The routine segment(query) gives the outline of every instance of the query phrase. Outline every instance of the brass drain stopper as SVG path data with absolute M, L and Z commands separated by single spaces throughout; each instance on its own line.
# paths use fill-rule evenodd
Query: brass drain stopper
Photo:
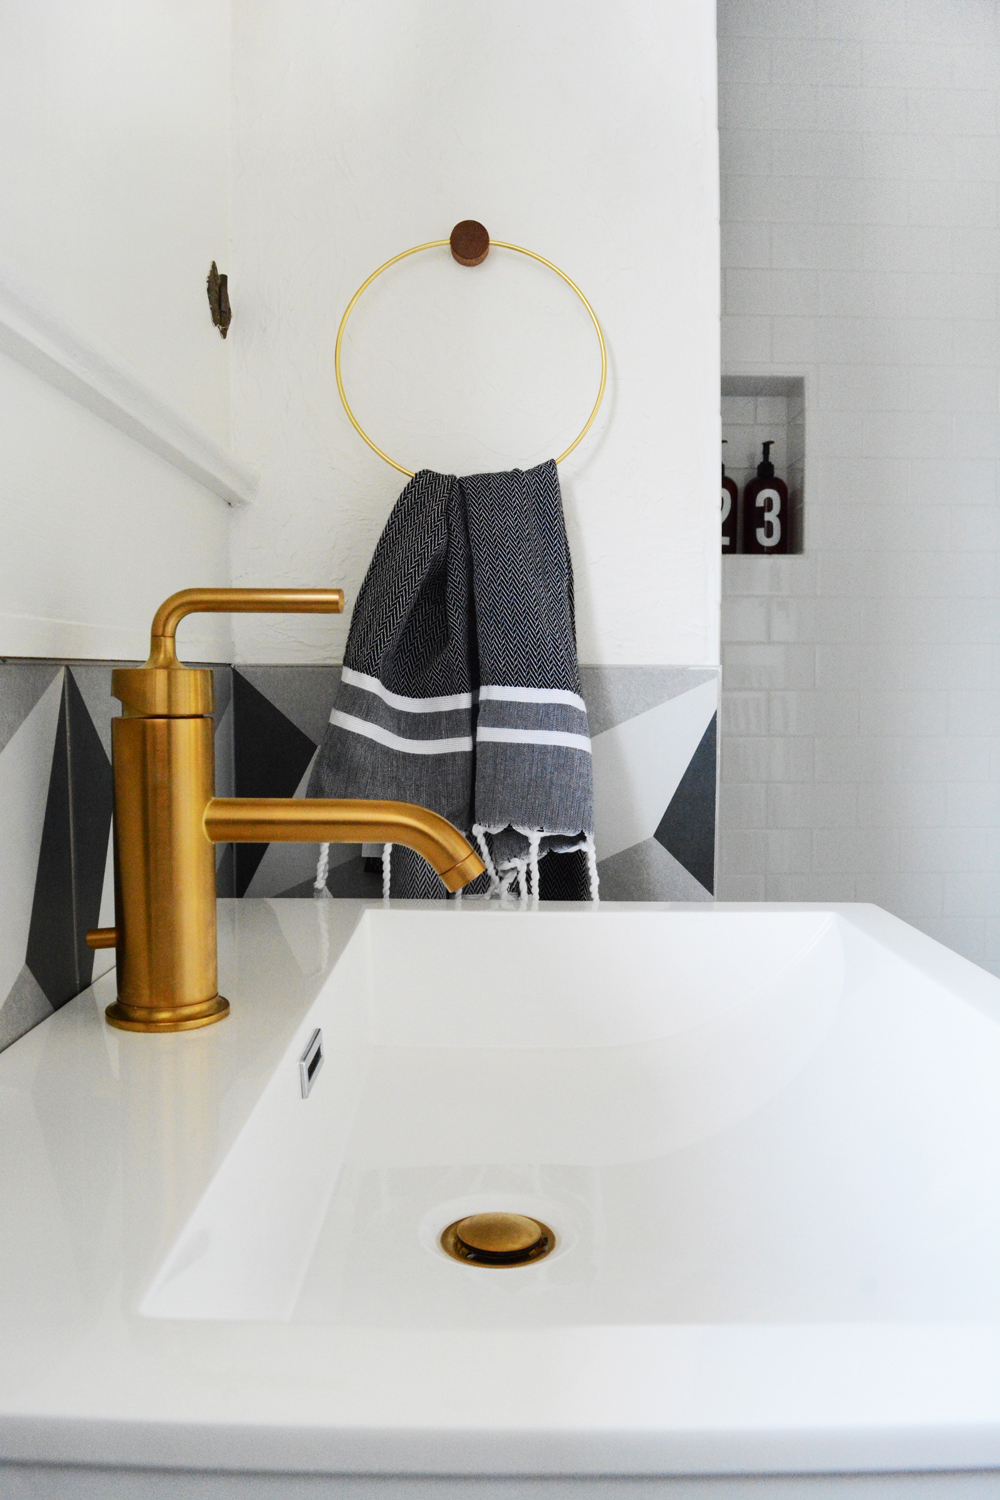
M 527 1216 L 503 1212 L 486 1212 L 472 1215 L 455 1222 L 444 1231 L 441 1237 L 441 1245 L 449 1255 L 458 1260 L 483 1266 L 509 1266 L 529 1263 L 547 1256 L 555 1246 L 555 1236 L 547 1226 Z

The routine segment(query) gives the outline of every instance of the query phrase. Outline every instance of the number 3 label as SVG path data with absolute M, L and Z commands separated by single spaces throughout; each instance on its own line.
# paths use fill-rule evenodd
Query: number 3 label
M 755 496 L 755 505 L 763 510 L 763 525 L 756 528 L 755 533 L 758 544 L 765 548 L 772 548 L 778 545 L 782 535 L 780 515 L 781 496 L 774 488 L 764 488 Z

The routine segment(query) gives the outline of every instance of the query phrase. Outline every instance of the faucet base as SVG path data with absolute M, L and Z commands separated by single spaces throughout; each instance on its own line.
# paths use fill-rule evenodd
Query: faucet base
M 166 1033 L 205 1027 L 225 1018 L 230 1012 L 229 1001 L 217 994 L 211 1000 L 195 1004 L 154 1008 L 129 1006 L 119 1000 L 108 1006 L 105 1013 L 108 1023 L 117 1029 L 150 1033 Z

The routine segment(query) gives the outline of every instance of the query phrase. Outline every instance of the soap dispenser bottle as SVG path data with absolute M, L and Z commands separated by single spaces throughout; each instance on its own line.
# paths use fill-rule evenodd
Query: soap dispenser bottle
M 724 461 L 721 467 L 721 548 L 723 553 L 731 555 L 737 553 L 738 491 L 735 481 L 726 476 Z M 729 440 L 722 440 L 724 444 Z
M 755 554 L 782 554 L 788 552 L 789 537 L 788 493 L 786 484 L 775 476 L 774 466 L 769 456 L 773 441 L 765 441 L 763 445 L 763 460 L 757 465 L 756 477 L 748 483 L 744 490 L 742 509 L 742 552 Z

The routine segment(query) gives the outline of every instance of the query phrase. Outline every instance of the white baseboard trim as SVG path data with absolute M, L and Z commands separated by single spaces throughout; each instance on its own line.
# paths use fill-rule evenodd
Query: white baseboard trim
M 10 357 L 234 506 L 248 503 L 256 493 L 260 476 L 164 399 L 117 355 L 103 348 L 67 321 L 62 315 L 42 305 L 11 269 L 0 263 L 0 352 Z

